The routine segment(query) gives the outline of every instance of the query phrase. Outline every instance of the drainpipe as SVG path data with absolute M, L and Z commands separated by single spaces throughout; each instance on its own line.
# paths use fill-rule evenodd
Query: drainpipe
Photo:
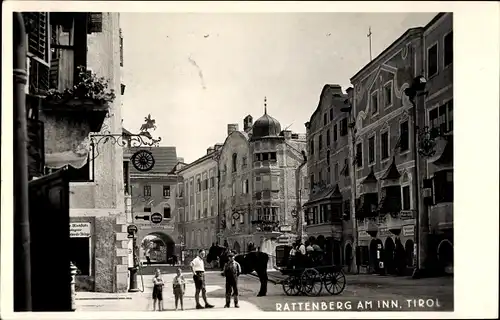
M 296 170 L 296 196 L 297 218 L 297 231 L 299 235 L 299 237 L 302 241 L 302 239 L 304 235 L 304 211 L 302 210 L 301 197 L 301 174 L 301 170 L 307 163 L 307 156 L 306 156 L 304 151 L 302 151 L 303 161 L 298 167 Z
M 32 311 L 31 288 L 30 234 L 29 223 L 28 167 L 27 152 L 27 127 L 25 86 L 27 81 L 26 62 L 27 57 L 26 40 L 26 35 L 23 18 L 20 12 L 13 12 L 13 44 L 14 48 L 13 57 L 13 70 L 14 90 L 13 94 L 14 106 L 14 169 L 14 277 L 14 311 Z

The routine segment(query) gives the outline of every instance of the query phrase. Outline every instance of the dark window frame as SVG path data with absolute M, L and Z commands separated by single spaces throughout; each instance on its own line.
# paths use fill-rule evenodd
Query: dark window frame
M 427 48 L 427 66 L 426 64 L 427 70 L 427 77 L 430 78 L 438 74 L 439 68 L 438 42 L 436 43 L 431 46 Z
M 444 67 L 446 67 L 452 64 L 453 64 L 453 31 L 451 31 L 443 37 L 443 63 Z
M 410 121 L 406 120 L 400 123 L 400 151 L 403 152 L 408 151 L 409 149 L 410 136 L 409 131 L 409 122 Z
M 370 164 L 375 163 L 375 136 L 373 136 L 368 139 L 368 163 Z

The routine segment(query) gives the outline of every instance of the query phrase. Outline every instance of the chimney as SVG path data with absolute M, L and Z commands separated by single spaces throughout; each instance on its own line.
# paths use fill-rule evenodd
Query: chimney
M 238 131 L 239 129 L 239 128 L 238 124 L 234 124 L 234 123 L 232 124 L 228 124 L 227 127 L 227 132 L 228 136 L 235 131 Z
M 214 149 L 217 150 L 221 149 L 223 145 L 224 144 L 218 143 L 216 145 L 215 143 Z
M 210 147 L 208 148 L 207 149 L 207 154 L 209 154 L 213 152 L 214 150 L 215 152 L 215 148 L 214 147 Z
M 252 127 L 253 123 L 253 119 L 251 115 L 247 115 L 244 119 L 243 121 L 244 123 L 244 131 L 246 131 Z

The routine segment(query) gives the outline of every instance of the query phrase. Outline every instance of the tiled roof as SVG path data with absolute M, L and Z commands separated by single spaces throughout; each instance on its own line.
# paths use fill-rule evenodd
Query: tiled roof
M 176 147 L 168 146 L 162 146 L 158 147 L 143 148 L 137 147 L 128 148 L 124 150 L 124 154 L 128 154 L 132 155 L 136 152 L 142 149 L 148 150 L 152 153 L 155 160 L 155 164 L 152 170 L 146 173 L 170 173 L 178 162 L 177 159 Z M 143 173 L 137 170 L 136 170 L 134 166 L 130 164 L 130 173 L 132 174 Z

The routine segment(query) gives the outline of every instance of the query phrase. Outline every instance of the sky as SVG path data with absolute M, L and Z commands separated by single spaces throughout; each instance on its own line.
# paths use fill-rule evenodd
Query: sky
M 154 135 L 162 138 L 161 146 L 176 146 L 178 157 L 189 163 L 206 154 L 206 149 L 216 143 L 223 143 L 227 136 L 227 123 L 238 123 L 243 130 L 243 118 L 249 114 L 256 120 L 264 114 L 264 97 L 267 97 L 267 112 L 281 123 L 282 129 L 287 127 L 294 132 L 305 133 L 304 125 L 317 107 L 321 90 L 325 84 L 340 84 L 343 90 L 350 86 L 350 78 L 370 61 L 368 30 L 371 29 L 372 55 L 373 59 L 409 28 L 426 25 L 437 13 L 121 13 L 120 22 L 124 39 L 124 65 L 122 69 L 122 83 L 126 84 L 122 113 L 124 127 L 133 132 L 138 131 L 148 113 L 157 121 Z

